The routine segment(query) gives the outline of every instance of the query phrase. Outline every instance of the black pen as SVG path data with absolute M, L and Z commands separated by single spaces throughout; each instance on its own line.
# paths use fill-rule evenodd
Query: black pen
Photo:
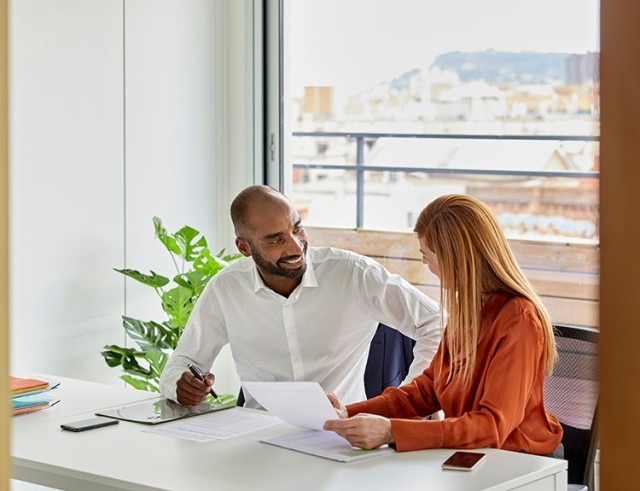
M 205 382 L 205 378 L 204 376 L 197 366 L 193 365 L 194 364 L 189 363 L 188 366 L 189 369 L 195 377 L 204 383 L 207 383 Z M 212 387 L 210 387 L 210 393 L 215 399 L 219 398 L 215 391 L 214 391 Z

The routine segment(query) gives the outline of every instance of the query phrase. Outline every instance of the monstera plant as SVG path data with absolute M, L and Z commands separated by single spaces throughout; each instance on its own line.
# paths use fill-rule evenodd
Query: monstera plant
M 155 236 L 169 253 L 176 268 L 176 274 L 170 278 L 151 271 L 148 275 L 132 269 L 114 269 L 118 272 L 153 289 L 158 296 L 167 319 L 161 322 L 144 321 L 123 315 L 123 326 L 127 335 L 138 347 L 123 347 L 115 345 L 104 346 L 101 353 L 109 367 L 122 367 L 124 373 L 120 378 L 136 389 L 159 392 L 159 379 L 169 357 L 175 348 L 196 302 L 209 280 L 232 261 L 241 256 L 240 254 L 226 254 L 224 249 L 215 255 L 211 253 L 206 238 L 197 230 L 186 225 L 173 234 L 168 234 L 160 218 L 154 217 Z M 222 397 L 233 398 L 233 394 Z

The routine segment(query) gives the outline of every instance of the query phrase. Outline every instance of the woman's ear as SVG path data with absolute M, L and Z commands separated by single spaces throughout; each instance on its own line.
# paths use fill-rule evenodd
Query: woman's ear
M 239 251 L 243 256 L 248 257 L 252 255 L 252 253 L 249 245 L 246 240 L 245 240 L 241 238 L 236 238 L 235 242 L 236 246 Z

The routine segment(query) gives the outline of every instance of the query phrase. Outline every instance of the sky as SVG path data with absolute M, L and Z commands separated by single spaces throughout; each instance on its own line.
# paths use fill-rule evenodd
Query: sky
M 599 0 L 289 0 L 285 18 L 290 20 L 285 38 L 291 89 L 295 93 L 306 85 L 331 85 L 345 95 L 369 88 L 384 80 L 390 80 L 413 68 L 428 68 L 437 54 L 453 50 L 476 51 L 491 49 L 509 51 L 566 52 L 582 53 L 599 50 Z

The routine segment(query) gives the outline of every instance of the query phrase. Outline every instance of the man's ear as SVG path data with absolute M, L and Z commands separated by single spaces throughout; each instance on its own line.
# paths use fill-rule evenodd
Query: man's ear
M 241 238 L 236 238 L 235 241 L 236 246 L 239 251 L 242 255 L 246 257 L 250 257 L 252 255 L 251 250 L 246 240 L 245 240 Z

